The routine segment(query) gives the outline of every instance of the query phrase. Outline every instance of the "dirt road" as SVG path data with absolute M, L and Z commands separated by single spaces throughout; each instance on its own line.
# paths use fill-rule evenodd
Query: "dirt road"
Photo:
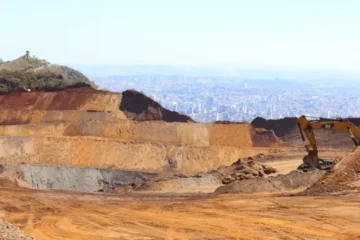
M 360 236 L 360 196 L 314 197 L 277 197 L 269 195 L 231 195 L 212 197 L 160 197 L 142 196 L 130 197 L 111 195 L 72 194 L 61 192 L 22 191 L 9 189 L 0 189 L 0 216 L 38 239 L 216 239 L 354 239 Z

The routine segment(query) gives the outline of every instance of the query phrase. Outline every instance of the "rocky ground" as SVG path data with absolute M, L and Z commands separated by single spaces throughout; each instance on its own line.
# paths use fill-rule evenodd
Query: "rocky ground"
M 3 240 L 35 240 L 35 238 L 31 237 L 26 235 L 16 227 L 0 219 L 0 239 Z

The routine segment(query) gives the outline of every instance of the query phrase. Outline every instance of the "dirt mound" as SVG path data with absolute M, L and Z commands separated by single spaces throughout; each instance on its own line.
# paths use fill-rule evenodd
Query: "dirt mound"
M 268 130 L 272 130 L 278 138 L 279 137 L 285 144 L 296 147 L 301 147 L 305 145 L 301 137 L 297 124 L 297 118 L 286 118 L 274 120 L 267 120 L 263 118 L 259 117 L 251 121 L 251 125 L 255 128 L 262 128 Z M 349 134 L 342 132 L 336 131 L 329 129 L 314 129 L 315 134 L 319 148 L 338 148 L 336 149 L 345 148 L 350 149 L 354 147 L 354 145 Z M 348 119 L 355 124 L 360 124 L 360 119 L 354 118 Z
M 337 164 L 335 166 L 332 171 L 328 173 L 315 184 L 304 192 L 305 195 L 313 195 L 331 193 L 349 191 L 353 191 L 360 192 L 360 148 L 358 147 L 355 151 L 346 156 Z
M 260 163 L 259 160 L 265 158 L 264 154 L 260 154 L 254 157 L 243 158 L 234 163 L 230 166 L 225 166 L 221 167 L 216 170 L 209 172 L 212 175 L 216 176 L 220 180 L 221 180 L 223 184 L 228 184 L 237 180 L 243 180 L 259 178 L 264 178 L 268 175 L 277 172 L 274 168 Z M 200 177 L 205 174 L 199 174 Z
M 347 119 L 355 125 L 358 126 L 360 126 L 360 118 L 349 118 Z
M 286 118 L 274 120 L 267 120 L 263 118 L 259 117 L 256 117 L 251 123 L 251 125 L 255 128 L 262 128 L 268 130 L 273 130 L 276 136 L 282 138 L 287 135 L 293 131 L 293 129 L 297 127 L 297 119 L 295 118 Z
M 242 158 L 230 166 L 222 166 L 214 170 L 206 172 L 201 172 L 195 175 L 190 175 L 178 173 L 164 172 L 156 176 L 156 177 L 145 183 L 141 186 L 141 190 L 152 190 L 170 192 L 175 190 L 182 192 L 190 191 L 213 192 L 220 186 L 224 184 L 229 184 L 237 180 L 241 180 L 265 178 L 269 175 L 277 172 L 274 168 L 260 163 L 260 161 L 270 157 L 263 154 L 259 154 L 254 157 Z
M 127 90 L 122 93 L 122 99 L 120 107 L 120 110 L 124 112 L 128 119 L 133 120 L 139 121 L 143 121 L 160 120 L 168 122 L 194 122 L 190 117 L 178 113 L 173 111 L 170 111 L 162 107 L 160 104 L 143 94 L 134 90 Z
M 319 180 L 325 173 L 325 171 L 319 170 L 314 170 L 306 172 L 298 171 L 292 171 L 291 173 L 284 175 L 278 175 L 274 177 L 264 178 L 258 178 L 246 180 L 237 180 L 227 185 L 218 188 L 214 193 L 244 193 L 267 192 L 275 192 L 279 191 L 290 190 L 300 188 L 307 187 L 313 184 Z
M 254 127 L 251 131 L 251 135 L 254 148 L 255 147 L 274 147 L 278 146 L 283 145 L 282 141 L 277 137 L 273 131 L 274 130 L 270 130 L 255 128 Z
M 36 238 L 25 235 L 21 230 L 14 226 L 0 219 L 0 239 L 3 240 L 36 240 L 34 239 Z

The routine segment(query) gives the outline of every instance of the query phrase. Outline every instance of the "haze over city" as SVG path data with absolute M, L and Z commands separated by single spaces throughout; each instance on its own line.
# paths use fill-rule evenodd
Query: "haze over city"
M 292 2 L 283 0 L 267 1 L 239 1 L 235 0 L 217 1 L 167 1 L 163 0 L 143 1 L 82 1 L 70 1 L 52 2 L 41 0 L 31 1 L 2 1 L 0 11 L 3 19 L 13 19 L 10 23 L 1 22 L 2 31 L 6 37 L 0 40 L 2 46 L 0 56 L 5 61 L 14 59 L 28 49 L 37 57 L 79 69 L 101 87 L 115 91 L 123 91 L 130 87 L 141 90 L 167 107 L 190 115 L 195 119 L 201 121 L 229 120 L 236 121 L 250 121 L 258 115 L 269 118 L 277 118 L 307 114 L 325 117 L 346 117 L 360 114 L 356 107 L 360 100 L 356 93 L 360 76 L 360 67 L 358 60 L 360 53 L 360 29 L 359 1 L 310 1 Z M 339 104 L 329 104 L 330 99 Z M 11 18 L 15 12 L 17 17 Z

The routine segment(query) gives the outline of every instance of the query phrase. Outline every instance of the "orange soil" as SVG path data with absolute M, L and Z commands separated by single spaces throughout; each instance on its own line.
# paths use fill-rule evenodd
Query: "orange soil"
M 33 111 L 38 110 L 43 111 L 58 110 L 77 110 L 108 111 L 118 114 L 122 119 L 126 119 L 125 115 L 119 110 L 122 94 L 95 90 L 86 88 L 84 89 L 78 88 L 80 89 L 69 89 L 57 92 L 33 92 L 13 93 L 6 95 L 0 95 L 0 111 L 7 110 L 20 111 L 29 110 Z
M 134 170 L 150 172 L 160 172 L 169 165 L 168 159 L 177 160 L 176 169 L 180 172 L 186 174 L 195 174 L 201 171 L 208 171 L 223 166 L 230 165 L 239 158 L 251 156 L 272 151 L 272 149 L 266 148 L 244 148 L 221 146 L 193 147 L 191 146 L 178 146 L 169 144 L 133 141 L 127 141 L 94 137 L 81 136 L 73 137 L 38 137 L 0 136 L 0 164 L 18 164 L 22 163 L 70 166 L 97 167 L 111 167 L 129 170 Z
M 5 220 L 19 227 L 27 233 L 43 240 L 50 239 L 195 239 L 355 239 L 360 236 L 360 200 L 359 196 L 317 197 L 277 197 L 270 195 L 229 195 L 214 197 L 177 198 L 174 196 L 162 197 L 154 197 L 143 195 L 130 197 L 111 195 L 74 194 L 57 192 L 46 192 L 23 190 L 0 189 L 0 212 Z

